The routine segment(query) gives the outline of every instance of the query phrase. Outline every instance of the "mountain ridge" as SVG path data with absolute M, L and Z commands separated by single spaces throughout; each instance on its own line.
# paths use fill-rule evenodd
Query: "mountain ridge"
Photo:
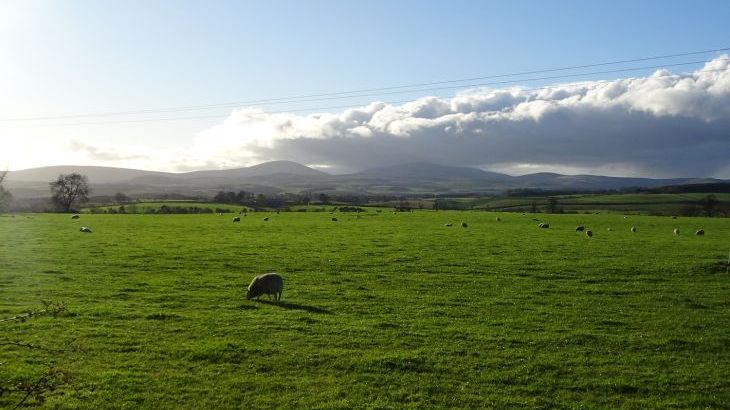
M 471 167 L 415 162 L 372 168 L 350 174 L 334 175 L 291 161 L 272 161 L 248 167 L 214 170 L 206 170 L 178 173 L 109 167 L 71 165 L 42 167 L 9 172 L 6 185 L 18 198 L 48 195 L 48 183 L 62 173 L 78 172 L 87 175 L 95 195 L 112 195 L 117 192 L 124 192 L 130 195 L 178 194 L 187 195 L 209 196 L 219 190 L 243 190 L 268 194 L 309 191 L 363 194 L 374 194 L 381 193 L 414 195 L 432 193 L 442 194 L 464 192 L 489 194 L 502 192 L 512 189 L 536 189 L 555 190 L 566 189 L 592 191 L 621 189 L 631 187 L 652 188 L 669 185 L 728 182 L 712 178 L 671 178 L 663 179 L 590 175 L 566 175 L 546 172 L 516 176 L 487 171 Z

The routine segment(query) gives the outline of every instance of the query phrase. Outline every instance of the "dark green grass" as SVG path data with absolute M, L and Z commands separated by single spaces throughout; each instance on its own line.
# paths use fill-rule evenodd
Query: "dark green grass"
M 650 193 L 639 193 L 637 194 L 588 194 L 566 195 L 557 196 L 558 200 L 557 207 L 568 212 L 591 212 L 652 215 L 679 215 L 686 211 L 687 206 L 696 208 L 698 213 L 702 212 L 700 201 L 711 194 L 707 193 L 658 194 Z M 504 197 L 482 198 L 477 199 L 467 198 L 461 200 L 467 208 L 484 209 L 506 211 L 522 211 L 529 210 L 534 202 L 538 210 L 546 210 L 548 197 L 544 196 L 536 196 L 534 197 Z M 730 194 L 716 192 L 715 197 L 722 203 L 730 202 Z M 457 198 L 448 201 L 459 201 Z
M 73 315 L 55 318 L 41 317 L 22 323 L 0 323 L 3 337 L 74 351 L 53 353 L 2 345 L 0 352 L 0 380 L 18 380 L 40 374 L 50 359 L 73 376 L 72 384 L 49 394 L 44 407 L 81 408 L 430 408 L 723 408 L 730 401 L 730 277 L 724 273 L 730 245 L 729 219 L 634 217 L 611 215 L 531 215 L 473 212 L 366 213 L 358 220 L 354 214 L 338 214 L 338 223 L 325 213 L 249 213 L 239 225 L 216 215 L 83 215 L 77 222 L 64 215 L 22 215 L 0 218 L 0 313 L 4 318 L 37 307 L 42 299 L 66 301 Z M 244 288 L 254 275 L 274 270 L 286 277 L 282 304 L 244 300 Z M 592 240 L 573 230 L 578 223 L 594 230 Z M 0 396 L 0 407 L 14 405 L 19 395 Z M 532 217 L 548 221 L 552 227 L 540 230 Z M 93 228 L 92 235 L 77 232 L 81 224 Z M 697 227 L 705 227 L 706 237 L 692 235 Z M 678 238 L 671 233 L 675 226 L 683 233 Z

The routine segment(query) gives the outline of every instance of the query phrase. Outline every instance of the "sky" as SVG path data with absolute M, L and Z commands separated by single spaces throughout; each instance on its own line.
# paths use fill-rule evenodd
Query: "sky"
M 263 1 L 70 1 L 0 0 L 0 168 L 14 170 L 51 165 L 98 165 L 178 172 L 248 166 L 272 160 L 292 160 L 336 174 L 407 162 L 429 162 L 477 167 L 516 175 L 535 172 L 586 173 L 621 176 L 730 178 L 730 48 L 730 4 L 726 1 L 550 1 L 507 2 L 503 1 Z M 521 75 L 517 73 L 710 50 L 716 51 L 675 57 Z M 389 87 L 403 87 L 348 94 L 333 93 Z M 408 89 L 405 85 L 453 81 Z

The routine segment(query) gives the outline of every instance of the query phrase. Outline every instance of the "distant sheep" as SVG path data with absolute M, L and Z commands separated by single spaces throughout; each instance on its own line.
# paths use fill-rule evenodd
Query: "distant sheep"
M 461 222 L 461 227 L 463 228 L 467 228 L 468 226 L 469 225 L 465 222 Z
M 680 232 L 678 228 L 674 228 L 673 231 L 674 235 L 679 235 L 680 233 Z
M 71 217 L 71 219 L 79 219 L 80 217 L 80 215 L 78 214 L 73 214 Z
M 705 233 L 704 229 L 698 229 L 695 233 L 695 235 L 699 236 L 703 236 Z
M 497 216 L 495 219 L 498 223 L 499 222 L 501 221 L 501 218 Z
M 256 276 L 251 282 L 247 289 L 246 295 L 246 299 L 249 300 L 253 298 L 257 298 L 264 294 L 267 294 L 271 300 L 271 295 L 274 295 L 274 300 L 280 301 L 284 287 L 283 278 L 278 274 L 273 272 Z
M 637 229 L 636 228 L 635 226 L 632 226 L 630 229 L 631 232 L 634 233 L 635 233 Z
M 606 229 L 608 230 L 606 231 L 612 231 L 614 230 L 610 227 Z
M 264 219 L 263 217 L 263 221 L 268 221 L 269 219 L 269 217 L 265 217 Z
M 335 217 L 333 217 L 332 216 L 331 221 L 336 222 L 339 220 Z
M 586 230 L 585 233 L 588 238 L 591 238 L 593 236 L 593 232 L 590 230 Z
M 582 225 L 580 225 L 575 228 L 576 233 L 577 232 L 584 231 L 585 229 L 586 228 Z
M 452 227 L 452 223 L 447 223 L 443 226 L 448 227 Z
M 236 223 L 240 222 L 240 217 L 234 217 L 232 220 L 232 222 Z
M 85 227 L 85 226 L 80 228 L 80 232 L 88 233 L 92 233 L 91 229 L 89 227 Z
M 541 223 L 537 226 L 542 229 L 546 229 L 549 228 L 549 223 Z

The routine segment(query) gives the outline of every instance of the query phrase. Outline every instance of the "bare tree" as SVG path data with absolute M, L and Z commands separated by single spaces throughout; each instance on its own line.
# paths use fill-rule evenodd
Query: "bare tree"
M 80 204 L 88 201 L 88 196 L 91 191 L 88 184 L 88 180 L 86 176 L 76 173 L 72 173 L 67 175 L 59 175 L 56 181 L 50 182 L 50 188 L 52 195 L 52 201 L 58 208 L 64 211 L 69 211 L 74 204 Z
M 0 171 L 0 212 L 4 212 L 6 209 L 12 198 L 12 196 L 9 191 L 6 190 L 2 185 L 7 175 L 7 171 Z

